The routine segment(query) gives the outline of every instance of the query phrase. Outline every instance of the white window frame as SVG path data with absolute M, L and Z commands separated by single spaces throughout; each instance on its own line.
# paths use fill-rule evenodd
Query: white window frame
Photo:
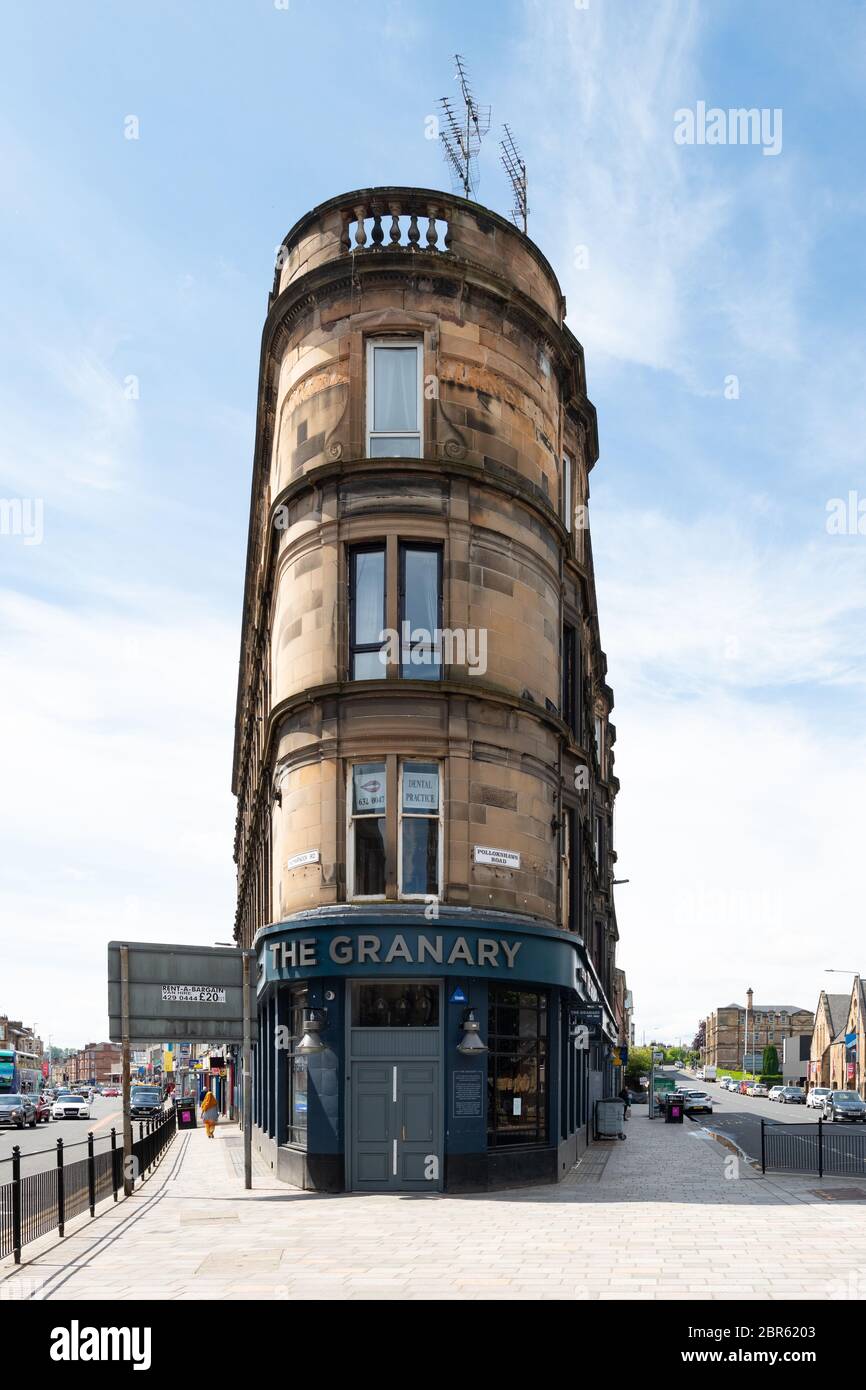
M 563 520 L 566 531 L 571 535 L 573 528 L 573 517 L 574 473 L 573 462 L 570 455 L 563 453 L 562 458 L 562 500 Z
M 398 899 L 406 901 L 417 901 L 426 902 L 431 895 L 427 894 L 412 894 L 403 892 L 403 828 L 404 814 L 406 819 L 421 819 L 438 820 L 437 871 L 437 885 L 435 898 L 441 901 L 442 894 L 444 859 L 444 816 L 445 794 L 445 773 L 444 762 L 436 758 L 428 758 L 415 755 L 399 759 L 398 769 L 397 806 L 398 821 L 397 834 L 397 851 Z M 439 776 L 439 806 L 438 817 L 427 814 L 414 815 L 410 812 L 403 813 L 402 781 L 404 768 L 407 764 L 422 763 L 436 763 Z
M 387 809 L 389 791 L 388 782 L 387 759 L 383 757 L 368 756 L 349 762 L 347 770 L 346 814 L 346 878 L 347 900 L 359 902 L 384 902 L 387 898 Z M 360 819 L 384 819 L 386 823 L 385 840 L 386 868 L 386 892 L 379 895 L 361 895 L 355 893 L 355 845 L 354 822 Z M 353 812 L 354 794 L 354 767 L 373 763 L 380 764 L 384 767 L 385 797 L 385 813 L 361 813 L 357 815 Z
M 371 457 L 371 443 L 373 439 L 386 438 L 419 439 L 419 458 L 424 456 L 423 340 L 418 337 L 371 337 L 367 340 L 366 363 L 366 456 Z M 377 431 L 373 429 L 375 381 L 374 352 L 378 348 L 388 348 L 415 349 L 417 365 L 417 409 L 418 429 L 414 431 L 401 431 L 395 430 Z

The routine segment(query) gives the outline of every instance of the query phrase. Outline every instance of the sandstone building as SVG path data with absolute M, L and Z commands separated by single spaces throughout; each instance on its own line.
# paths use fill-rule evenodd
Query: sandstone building
M 775 1045 L 781 1063 L 783 1040 L 787 1037 L 812 1032 L 814 1017 L 811 1012 L 792 1005 L 771 1005 L 753 1004 L 753 991 L 749 988 L 744 1005 L 733 1003 L 715 1010 L 706 1020 L 706 1038 L 703 1063 L 730 1070 L 741 1071 L 746 1056 L 746 1070 L 761 1070 L 764 1050 L 768 1045 Z
M 282 243 L 262 341 L 234 752 L 238 894 L 236 939 L 257 949 L 260 1030 L 254 1083 L 256 1142 L 281 1176 L 299 1185 L 335 1190 L 452 1189 L 562 1178 L 587 1138 L 593 1099 L 615 1086 L 610 1045 L 616 1041 L 612 815 L 615 795 L 613 701 L 599 635 L 587 506 L 598 441 L 581 346 L 565 324 L 565 302 L 555 275 L 541 251 L 509 222 L 472 201 L 427 190 L 388 187 L 335 197 L 301 218 Z

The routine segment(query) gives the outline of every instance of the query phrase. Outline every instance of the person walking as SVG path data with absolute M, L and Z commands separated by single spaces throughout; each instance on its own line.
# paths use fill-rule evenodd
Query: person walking
M 218 1116 L 218 1107 L 216 1099 L 209 1088 L 202 1099 L 201 1110 L 202 1120 L 209 1138 L 213 1138 Z

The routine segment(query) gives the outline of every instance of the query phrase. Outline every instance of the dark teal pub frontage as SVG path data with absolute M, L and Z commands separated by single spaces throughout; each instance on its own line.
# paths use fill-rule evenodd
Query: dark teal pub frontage
M 329 907 L 261 928 L 256 936 L 259 1039 L 254 1061 L 254 1142 L 280 1178 L 301 1188 L 323 1191 L 469 1191 L 562 1180 L 589 1141 L 593 1101 L 617 1089 L 611 1055 L 617 1036 L 614 1018 L 580 936 L 499 912 L 443 908 L 433 920 L 403 904 L 393 909 L 377 904 L 375 909 Z

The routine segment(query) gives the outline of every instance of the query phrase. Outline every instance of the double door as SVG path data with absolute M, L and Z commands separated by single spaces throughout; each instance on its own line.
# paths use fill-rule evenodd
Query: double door
M 355 1059 L 352 1063 L 351 1100 L 352 1188 L 357 1191 L 437 1191 L 442 1189 L 439 1077 L 439 1060 L 419 1058 L 415 1060 Z

